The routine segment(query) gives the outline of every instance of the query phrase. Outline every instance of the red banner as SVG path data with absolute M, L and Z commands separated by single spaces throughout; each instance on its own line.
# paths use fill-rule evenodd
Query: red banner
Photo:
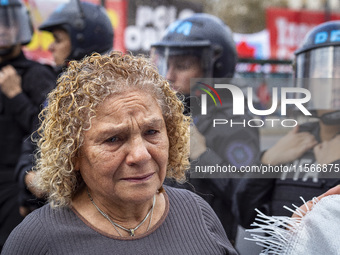
M 106 0 L 105 7 L 114 29 L 114 47 L 113 45 L 114 50 L 125 52 L 124 37 L 124 32 L 127 25 L 127 0 Z M 91 2 L 95 4 L 100 4 L 100 0 L 85 0 L 83 1 Z
M 294 52 L 299 46 L 307 32 L 315 26 L 328 20 L 336 20 L 340 19 L 340 13 L 336 13 L 328 14 L 324 12 L 318 11 L 296 10 L 276 8 L 269 8 L 266 12 L 266 21 L 270 39 L 271 58 L 276 59 L 292 59 Z

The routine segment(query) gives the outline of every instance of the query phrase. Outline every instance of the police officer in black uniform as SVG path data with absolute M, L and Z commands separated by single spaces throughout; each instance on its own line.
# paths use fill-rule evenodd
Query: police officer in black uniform
M 69 61 L 74 60 L 79 60 L 85 56 L 95 52 L 104 54 L 112 50 L 114 35 L 113 27 L 104 7 L 90 3 L 77 1 L 72 1 L 59 7 L 40 25 L 39 30 L 48 31 L 53 33 L 55 40 L 48 49 L 52 52 L 56 65 L 56 73 L 60 74 L 64 68 L 66 68 Z M 35 198 L 43 195 L 36 192 L 30 184 L 35 173 L 31 171 L 34 164 L 34 145 L 31 141 L 31 139 L 27 139 L 24 143 L 22 149 L 22 153 L 18 164 L 16 168 L 16 179 L 18 182 L 21 190 L 19 199 L 20 207 L 20 213 L 24 216 L 44 203 L 46 201 Z
M 19 0 L 9 0 L 5 1 L 0 1 L 0 250 L 11 230 L 23 219 L 19 214 L 18 198 L 18 190 L 14 175 L 14 170 L 19 158 L 23 139 L 29 135 L 36 127 L 39 112 L 48 92 L 54 87 L 56 76 L 51 68 L 29 60 L 24 55 L 22 51 L 22 46 L 30 42 L 32 35 L 32 28 L 27 10 Z
M 194 122 L 191 139 L 191 146 L 190 157 L 193 170 L 197 162 L 201 166 L 227 166 L 232 165 L 238 168 L 242 165 L 257 164 L 259 155 L 259 140 L 257 128 L 251 129 L 238 125 L 232 127 L 228 125 L 212 127 L 212 119 L 231 119 L 235 122 L 241 122 L 240 117 L 233 116 L 232 107 L 232 97 L 230 93 L 220 94 L 223 105 L 215 106 L 207 108 L 208 115 L 203 116 L 196 111 L 195 98 L 190 96 L 190 89 L 192 96 L 197 91 L 195 85 L 190 86 L 190 78 L 229 78 L 233 77 L 237 60 L 237 54 L 231 31 L 220 19 L 208 14 L 195 14 L 188 18 L 176 21 L 170 25 L 161 41 L 153 45 L 151 55 L 161 73 L 167 78 L 174 89 L 178 91 L 180 95 L 184 95 L 186 112 L 192 115 Z M 235 243 L 238 225 L 231 208 L 234 190 L 238 180 L 227 178 L 193 178 L 189 176 L 186 184 L 180 185 L 167 180 L 168 184 L 190 189 L 205 198 L 215 211 L 222 223 L 231 242 Z M 246 114 L 241 118 L 249 120 L 250 116 Z
M 95 52 L 102 54 L 107 53 L 112 50 L 114 35 L 114 31 L 110 20 L 104 7 L 86 2 L 82 2 L 78 1 L 70 1 L 69 3 L 58 6 L 56 10 L 40 25 L 39 29 L 43 31 L 53 32 L 58 29 L 64 30 L 68 34 L 71 44 L 70 54 L 64 60 L 64 64 L 57 64 L 59 67 L 67 64 L 68 61 L 75 60 L 79 60 L 88 55 L 90 55 Z M 55 38 L 56 41 L 59 38 Z
M 290 172 L 283 172 L 275 179 L 248 179 L 242 180 L 236 193 L 236 200 L 240 222 L 247 229 L 254 220 L 256 213 L 253 209 L 257 208 L 270 215 L 290 216 L 291 212 L 283 208 L 284 204 L 288 206 L 292 204 L 299 206 L 302 202 L 299 197 L 303 197 L 306 201 L 323 193 L 332 187 L 340 184 L 339 174 L 340 170 L 340 86 L 337 78 L 340 78 L 340 21 L 330 21 L 317 26 L 307 34 L 301 46 L 295 53 L 295 84 L 299 87 L 303 86 L 311 92 L 311 99 L 306 106 L 319 121 L 305 123 L 296 127 L 283 137 L 271 148 L 264 152 L 261 159 L 263 164 L 280 165 L 285 165 L 292 168 Z

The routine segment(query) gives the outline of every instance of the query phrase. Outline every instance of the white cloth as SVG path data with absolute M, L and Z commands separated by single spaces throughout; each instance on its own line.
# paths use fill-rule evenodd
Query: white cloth
M 307 215 L 298 219 L 287 217 L 273 216 L 269 217 L 259 212 L 258 217 L 253 225 L 258 228 L 247 231 L 255 233 L 260 233 L 263 235 L 252 234 L 252 241 L 258 242 L 256 243 L 266 248 L 262 251 L 261 255 L 273 254 L 282 255 L 321 255 L 325 254 L 330 255 L 340 255 L 340 195 L 331 195 L 323 198 L 319 201 L 313 200 L 314 203 L 311 210 L 308 207 L 306 212 L 299 212 Z

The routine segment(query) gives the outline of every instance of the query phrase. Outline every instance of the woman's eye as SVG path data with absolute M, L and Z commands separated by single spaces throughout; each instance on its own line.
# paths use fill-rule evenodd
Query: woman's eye
M 118 137 L 112 137 L 107 140 L 107 141 L 111 143 L 116 142 L 119 140 Z
M 188 66 L 185 64 L 177 64 L 176 67 L 177 70 L 184 70 L 188 69 Z
M 60 43 L 61 41 L 61 39 L 59 37 L 55 36 L 54 39 L 55 43 Z
M 145 133 L 148 135 L 153 135 L 157 133 L 159 131 L 153 130 L 149 130 Z

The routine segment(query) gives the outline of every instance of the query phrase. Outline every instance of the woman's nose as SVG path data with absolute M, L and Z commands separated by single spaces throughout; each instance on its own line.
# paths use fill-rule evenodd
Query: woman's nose
M 55 51 L 54 50 L 54 44 L 56 43 L 53 42 L 49 45 L 48 50 L 51 52 Z
M 138 137 L 140 138 L 135 138 L 133 141 L 132 140 L 128 149 L 128 154 L 126 158 L 126 163 L 129 165 L 140 165 L 146 162 L 151 159 L 151 156 L 147 148 L 146 143 L 142 138 L 143 137 Z

